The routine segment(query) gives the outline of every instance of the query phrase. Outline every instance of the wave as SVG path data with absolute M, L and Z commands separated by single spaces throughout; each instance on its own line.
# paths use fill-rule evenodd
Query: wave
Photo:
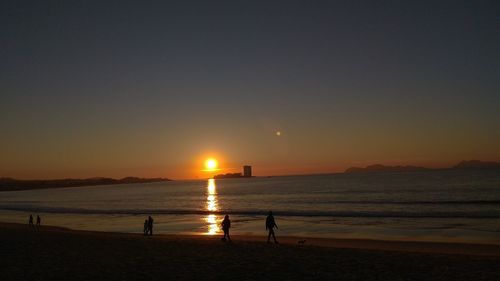
M 0 206 L 0 210 L 47 213 L 64 214 L 103 215 L 198 215 L 223 215 L 227 214 L 231 215 L 254 216 L 264 216 L 268 214 L 268 210 L 229 210 L 213 211 L 184 209 L 180 210 L 170 209 L 96 209 L 48 207 L 32 206 Z M 486 219 L 493 219 L 500 218 L 500 212 L 491 213 L 491 211 L 477 212 L 387 212 L 365 211 L 300 211 L 278 210 L 272 210 L 276 216 L 299 217 L 311 217 L 364 218 L 463 218 Z
M 336 204 L 349 204 L 372 205 L 370 204 L 377 205 L 500 205 L 500 200 L 458 200 L 450 201 L 452 200 L 438 201 L 343 201 L 339 200 L 337 201 L 329 201 L 329 203 Z

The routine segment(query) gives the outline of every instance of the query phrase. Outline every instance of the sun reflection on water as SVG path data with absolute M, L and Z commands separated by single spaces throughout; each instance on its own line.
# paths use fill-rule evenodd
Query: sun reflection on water
M 218 211 L 218 205 L 216 188 L 215 181 L 214 179 L 209 179 L 208 181 L 207 190 L 206 211 L 214 212 Z M 207 230 L 206 234 L 210 235 L 214 235 L 220 232 L 219 224 L 217 222 L 217 216 L 214 214 L 209 214 L 209 215 L 204 218 L 204 219 L 207 224 Z
M 209 214 L 205 219 L 208 224 L 207 234 L 210 235 L 214 235 L 218 233 L 219 233 L 219 229 L 216 215 L 212 214 Z

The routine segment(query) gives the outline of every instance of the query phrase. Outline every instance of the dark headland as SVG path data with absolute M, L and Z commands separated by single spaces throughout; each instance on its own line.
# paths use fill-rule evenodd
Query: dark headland
M 26 190 L 29 189 L 57 188 L 68 187 L 92 186 L 101 185 L 126 184 L 139 183 L 146 183 L 170 181 L 170 179 L 164 178 L 149 178 L 127 177 L 121 179 L 117 179 L 100 177 L 81 179 L 63 179 L 41 180 L 23 180 L 3 177 L 5 178 L 0 178 L 0 191 Z
M 228 173 L 224 174 L 219 174 L 214 176 L 214 179 L 219 179 L 236 178 L 249 178 L 252 176 L 246 176 L 241 173 Z
M 490 168 L 496 169 L 500 169 L 500 162 L 486 161 L 472 160 L 468 160 L 470 161 L 463 161 L 459 163 L 452 168 L 457 169 L 492 169 Z
M 378 164 L 370 165 L 363 168 L 361 167 L 351 167 L 345 170 L 345 173 L 376 172 L 399 172 L 422 171 L 438 170 L 451 169 L 500 169 L 500 162 L 487 161 L 473 160 L 467 161 L 462 161 L 455 165 L 451 167 L 439 169 L 428 168 L 424 167 L 407 165 L 403 166 L 400 165 L 396 166 L 390 166 Z
M 233 173 L 219 174 L 214 176 L 214 179 L 218 179 L 237 178 L 251 178 L 252 176 L 252 166 L 248 165 L 244 165 L 246 166 L 243 166 L 243 173 Z

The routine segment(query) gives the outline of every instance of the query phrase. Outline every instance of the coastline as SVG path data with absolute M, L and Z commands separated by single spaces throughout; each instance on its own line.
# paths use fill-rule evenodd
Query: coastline
M 28 180 L 16 179 L 4 177 L 0 177 L 0 192 L 17 191 L 31 190 L 52 189 L 67 188 L 100 186 L 138 184 L 143 184 L 174 181 L 172 179 L 164 178 L 149 178 L 127 177 L 119 179 L 101 177 L 82 179 L 60 179 L 38 180 Z

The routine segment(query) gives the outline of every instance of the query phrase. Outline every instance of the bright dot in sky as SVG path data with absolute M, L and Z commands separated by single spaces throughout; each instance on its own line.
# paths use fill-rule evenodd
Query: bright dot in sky
M 214 170 L 217 168 L 217 164 L 218 165 L 216 160 L 211 158 L 205 161 L 205 166 L 207 170 Z
M 276 131 L 276 136 L 280 136 L 281 134 L 281 132 L 280 131 Z

